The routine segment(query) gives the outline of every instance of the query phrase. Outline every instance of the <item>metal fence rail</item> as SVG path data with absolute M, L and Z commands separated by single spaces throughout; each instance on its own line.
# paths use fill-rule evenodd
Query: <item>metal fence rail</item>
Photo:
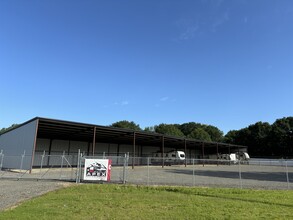
M 57 155 L 48 155 L 45 153 L 35 155 L 33 163 L 33 169 L 24 169 L 22 165 L 31 161 L 31 155 L 7 156 L 0 150 L 0 179 L 9 178 L 18 179 L 53 180 L 83 182 L 85 159 L 108 159 L 112 160 L 111 176 L 111 182 L 116 183 L 124 183 L 146 185 L 167 185 L 190 186 L 225 187 L 239 188 L 284 189 L 293 189 L 293 160 L 268 160 L 252 159 L 247 162 L 238 161 L 237 163 L 225 160 L 189 159 L 183 162 L 173 160 L 167 160 L 162 158 L 142 157 L 129 157 L 129 153 L 119 156 L 110 156 L 103 154 L 94 157 L 86 156 L 81 153 L 74 155 L 66 155 L 65 153 Z M 8 168 L 6 165 L 14 165 Z M 134 163 L 134 170 L 132 166 Z

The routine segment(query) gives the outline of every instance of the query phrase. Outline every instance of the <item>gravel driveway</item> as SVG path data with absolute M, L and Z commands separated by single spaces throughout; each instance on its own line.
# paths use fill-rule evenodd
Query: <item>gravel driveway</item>
M 15 180 L 10 180 L 0 179 L 0 211 L 16 205 L 23 201 L 27 200 L 32 198 L 46 193 L 63 187 L 71 183 L 53 182 L 37 181 L 27 180 L 23 180 L 19 181 Z

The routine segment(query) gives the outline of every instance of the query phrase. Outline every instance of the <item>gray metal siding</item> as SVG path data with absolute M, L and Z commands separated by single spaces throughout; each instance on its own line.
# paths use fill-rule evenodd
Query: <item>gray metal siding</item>
M 8 168 L 15 168 L 19 169 L 19 161 L 18 161 L 22 154 L 25 152 L 25 159 L 22 168 L 25 169 L 30 169 L 31 165 L 32 152 L 33 150 L 36 132 L 37 120 L 34 120 L 34 121 L 12 130 L 8 132 L 1 135 L 0 138 L 0 150 L 3 150 L 3 153 L 5 156 L 3 167 Z M 11 159 L 8 158 L 11 157 Z

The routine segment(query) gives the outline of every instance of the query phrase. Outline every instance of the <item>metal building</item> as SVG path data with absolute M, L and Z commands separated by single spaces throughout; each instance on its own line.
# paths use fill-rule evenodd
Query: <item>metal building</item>
M 141 131 L 135 131 L 127 129 L 123 129 L 97 125 L 60 120 L 36 117 L 0 135 L 0 149 L 6 155 L 15 155 L 26 154 L 26 159 L 23 163 L 23 169 L 31 169 L 35 166 L 39 166 L 36 157 L 44 153 L 47 155 L 77 155 L 78 149 L 86 155 L 91 155 L 95 156 L 105 154 L 107 155 L 118 156 L 129 152 L 131 157 L 145 157 L 152 156 L 152 154 L 159 151 L 163 153 L 174 150 L 181 150 L 185 152 L 187 158 L 199 158 L 208 159 L 208 154 L 229 153 L 241 151 L 247 152 L 247 147 L 214 142 L 206 142 L 193 139 L 175 137 L 160 134 Z M 13 161 L 6 161 L 5 167 L 13 168 Z M 133 162 L 132 166 L 139 165 Z

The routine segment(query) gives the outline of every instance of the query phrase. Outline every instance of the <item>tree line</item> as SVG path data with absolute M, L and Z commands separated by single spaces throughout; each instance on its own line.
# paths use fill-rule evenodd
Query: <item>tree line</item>
M 205 141 L 220 142 L 232 144 L 248 146 L 248 153 L 252 157 L 293 158 L 293 117 L 283 117 L 285 118 L 278 119 L 272 124 L 265 122 L 257 122 L 242 129 L 229 131 L 226 135 L 218 128 L 214 126 L 194 122 L 190 122 L 181 124 L 166 124 L 162 123 L 158 125 L 153 126 L 142 129 L 139 125 L 132 121 L 122 120 L 109 125 L 112 127 L 125 128 L 137 131 L 151 132 L 173 136 L 190 138 Z M 0 129 L 0 134 L 4 133 L 4 132 L 14 128 L 18 124 L 14 124 L 9 127 Z
M 0 135 L 5 132 L 10 130 L 19 125 L 17 124 L 12 124 L 12 125 L 6 128 L 4 128 L 0 129 Z
M 214 126 L 192 122 L 181 124 L 161 124 L 142 129 L 139 125 L 132 121 L 121 121 L 109 125 L 113 127 L 126 128 L 134 130 L 159 133 L 173 136 L 190 138 L 205 141 L 221 142 L 226 143 L 247 146 L 250 156 L 255 157 L 285 158 L 293 158 L 293 117 L 283 117 L 285 118 L 278 119 L 272 124 L 265 122 L 257 122 L 242 129 L 229 131 L 226 135 L 218 128 Z
M 258 122 L 245 128 L 238 130 L 231 130 L 225 135 L 224 142 L 229 143 L 243 145 L 247 145 L 250 154 L 255 157 L 293 158 L 293 117 L 283 117 L 285 118 L 278 119 L 272 124 L 265 122 Z
M 126 128 L 138 131 L 143 131 L 156 133 L 180 137 L 184 137 L 201 140 L 206 141 L 211 141 L 218 142 L 222 141 L 223 137 L 223 132 L 218 129 L 217 127 L 210 125 L 208 125 L 192 122 L 181 124 L 164 124 L 164 123 L 150 127 L 145 127 L 147 128 L 141 129 L 139 125 L 132 121 L 127 121 L 126 120 L 122 121 L 116 122 L 110 125 L 111 127 Z

